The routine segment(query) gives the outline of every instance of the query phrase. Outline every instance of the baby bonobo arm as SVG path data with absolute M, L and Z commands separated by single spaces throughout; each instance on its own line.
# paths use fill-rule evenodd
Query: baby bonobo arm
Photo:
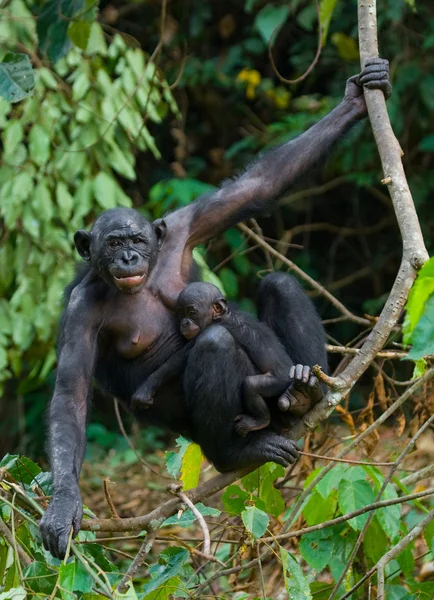
M 183 371 L 187 357 L 188 351 L 190 344 L 188 344 L 176 352 L 159 368 L 151 374 L 141 386 L 137 390 L 134 394 L 132 400 L 132 404 L 133 408 L 138 408 L 145 409 L 150 407 L 153 403 L 153 398 L 157 391 L 167 382 L 180 375 Z

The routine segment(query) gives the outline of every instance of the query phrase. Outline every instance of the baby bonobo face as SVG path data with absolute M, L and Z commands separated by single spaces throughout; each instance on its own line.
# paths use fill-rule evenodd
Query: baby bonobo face
M 188 341 L 197 336 L 200 332 L 227 313 L 227 304 L 220 291 L 217 287 L 211 284 L 203 282 L 196 282 L 186 286 L 179 296 L 176 309 L 177 314 L 180 324 L 180 332 Z

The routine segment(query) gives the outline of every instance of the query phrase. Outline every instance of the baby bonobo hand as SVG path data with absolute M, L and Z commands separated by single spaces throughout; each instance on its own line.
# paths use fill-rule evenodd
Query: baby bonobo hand
M 292 384 L 287 389 L 278 400 L 278 406 L 281 411 L 286 412 L 288 411 L 296 417 L 301 417 L 305 415 L 311 407 L 322 399 L 323 393 L 320 382 L 317 377 L 312 374 L 311 367 L 304 365 L 298 364 L 291 367 L 289 375 L 292 380 Z
M 138 409 L 146 409 L 150 407 L 153 403 L 153 397 L 156 391 L 150 379 L 148 379 L 144 384 L 137 389 L 133 396 L 132 401 L 132 407 Z

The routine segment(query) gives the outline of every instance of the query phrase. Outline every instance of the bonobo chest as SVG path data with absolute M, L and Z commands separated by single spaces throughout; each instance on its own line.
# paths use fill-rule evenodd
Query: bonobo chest
M 148 352 L 152 353 L 169 338 L 176 334 L 177 328 L 177 322 L 172 312 L 165 306 L 160 298 L 153 295 L 148 289 L 143 289 L 138 294 L 117 296 L 112 301 L 103 330 L 101 335 L 112 344 L 112 348 L 118 356 L 128 359 L 132 359 Z

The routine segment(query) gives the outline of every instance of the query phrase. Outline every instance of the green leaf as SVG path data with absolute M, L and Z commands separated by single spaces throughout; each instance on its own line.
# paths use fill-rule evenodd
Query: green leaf
M 182 463 L 182 459 L 186 450 L 191 443 L 188 439 L 183 437 L 184 436 L 179 436 L 176 440 L 176 444 L 180 451 L 174 452 L 170 452 L 166 451 L 165 455 L 166 463 L 166 468 L 168 472 L 173 478 L 178 479 L 181 469 Z
M 19 586 L 20 587 L 15 587 L 10 589 L 6 592 L 1 593 L 0 596 L 0 600 L 25 600 L 28 596 L 27 592 L 23 587 Z
M 257 30 L 267 46 L 272 36 L 274 40 L 275 40 L 278 33 L 286 21 L 289 13 L 289 6 L 287 5 L 275 6 L 271 4 L 266 4 L 259 12 L 256 17 L 254 25 Z
M 62 597 L 65 597 L 63 592 L 81 592 L 88 593 L 92 592 L 93 580 L 89 573 L 84 568 L 81 563 L 74 559 L 66 565 L 62 563 L 59 568 L 59 583 L 62 593 Z M 69 600 L 72 594 L 67 594 L 66 597 Z
M 145 596 L 164 586 L 169 580 L 183 572 L 184 566 L 189 561 L 190 554 L 187 549 L 173 547 L 163 551 L 160 555 L 158 563 L 152 566 L 149 571 L 150 571 L 151 579 L 142 587 L 142 591 Z
M 283 513 L 285 509 L 285 503 L 281 493 L 274 485 L 276 481 L 276 479 L 283 476 L 285 472 L 283 467 L 274 463 L 268 463 L 259 469 L 261 474 L 260 481 L 259 496 L 266 506 L 267 512 L 277 517 Z
M 267 514 L 254 506 L 248 506 L 241 514 L 242 519 L 246 528 L 253 536 L 256 539 L 262 536 L 265 532 L 268 526 L 269 522 L 269 518 Z
M 238 294 L 238 281 L 237 277 L 233 271 L 228 268 L 224 267 L 219 270 L 218 274 L 226 291 L 227 296 L 230 298 L 236 298 Z
M 21 54 L 7 53 L 0 65 L 0 96 L 10 103 L 18 102 L 30 95 L 34 87 L 35 82 L 34 74 L 28 54 Z
M 162 527 L 169 526 L 177 526 L 185 528 L 190 526 L 194 524 L 197 520 L 197 518 L 192 511 L 189 509 L 183 512 L 182 512 L 181 516 L 175 515 L 167 519 L 163 522 Z M 221 511 L 215 508 L 205 506 L 204 504 L 199 502 L 195 506 L 202 516 L 207 516 L 218 517 L 221 513 Z
M 35 478 L 41 471 L 40 467 L 30 459 L 24 456 L 6 454 L 0 462 L 0 468 L 2 467 L 6 469 L 12 477 L 22 484 L 30 484 L 35 481 Z
M 53 590 L 57 580 L 57 573 L 52 570 L 53 569 L 48 568 L 46 564 L 41 562 L 35 561 L 26 568 L 23 574 L 25 578 L 26 587 L 30 588 L 33 592 L 42 594 L 49 596 Z
M 100 206 L 105 209 L 115 208 L 117 205 L 117 185 L 115 181 L 111 176 L 104 172 L 100 172 L 96 177 L 94 181 L 94 191 L 96 199 Z
M 312 593 L 311 595 L 309 584 L 301 568 L 292 554 L 282 547 L 280 547 L 280 551 L 286 589 L 291 600 L 312 600 Z
M 366 532 L 363 542 L 366 555 L 373 564 L 377 563 L 380 558 L 386 553 L 390 546 L 389 540 L 383 529 L 379 524 L 375 517 L 371 522 Z
M 36 165 L 41 166 L 46 164 L 50 156 L 50 139 L 48 135 L 45 131 L 39 124 L 35 124 L 32 128 L 29 134 L 29 147 L 30 157 Z
M 68 25 L 67 33 L 71 41 L 78 47 L 83 50 L 86 50 L 88 43 L 90 35 L 91 29 L 91 23 L 84 20 L 74 20 Z
M 225 511 L 231 514 L 241 515 L 241 514 L 245 508 L 247 502 L 250 497 L 249 493 L 243 490 L 237 485 L 229 485 L 221 497 Z
M 49 221 L 53 218 L 54 210 L 50 192 L 44 180 L 41 180 L 36 187 L 32 199 L 32 206 L 36 213 L 42 221 Z
M 325 45 L 329 27 L 337 2 L 337 0 L 321 0 L 320 7 L 320 21 L 322 29 L 322 34 L 323 46 Z
M 327 530 L 321 530 L 303 535 L 300 542 L 300 551 L 303 557 L 310 566 L 320 572 L 329 564 L 331 551 L 331 547 L 330 532 Z
M 358 480 L 353 482 L 349 481 L 341 481 L 338 491 L 338 500 L 340 509 L 343 514 L 351 512 L 364 507 L 369 504 L 375 501 L 375 495 L 373 490 L 367 481 Z M 358 530 L 362 529 L 368 517 L 368 513 L 350 519 L 348 522 L 353 529 Z
M 335 492 L 330 493 L 328 497 L 324 500 L 317 492 L 313 492 L 303 508 L 303 513 L 309 526 L 318 524 L 333 517 L 335 513 L 337 504 L 337 493 Z
M 411 337 L 413 331 L 420 319 L 424 311 L 425 305 L 428 299 L 434 292 L 434 258 L 430 258 L 423 266 L 418 275 L 410 291 L 405 309 L 406 313 L 403 327 L 404 337 L 404 343 L 411 343 Z
M 60 216 L 63 222 L 68 222 L 72 212 L 74 201 L 65 183 L 59 182 L 56 188 L 56 195 L 57 203 L 60 209 Z
M 381 508 L 376 511 L 376 517 L 384 531 L 392 541 L 397 535 L 398 535 L 401 521 L 401 504 Z M 397 490 L 390 484 L 388 484 L 382 495 L 382 499 L 386 500 L 398 498 Z
M 40 12 L 36 21 L 37 32 L 39 40 L 39 45 L 42 52 L 47 53 L 48 57 L 52 62 L 56 62 L 66 55 L 72 45 L 71 41 L 67 34 L 70 23 L 73 16 L 83 9 L 84 5 L 84 0 L 46 0 L 43 4 Z
M 200 475 L 200 470 L 203 459 L 203 456 L 199 445 L 191 442 L 186 449 L 182 458 L 181 474 L 180 478 L 183 483 L 183 489 L 186 490 L 193 488 L 198 484 Z
M 417 360 L 434 353 L 434 294 L 427 301 L 425 305 L 424 312 L 413 331 L 411 335 L 412 349 L 406 358 L 408 359 Z

